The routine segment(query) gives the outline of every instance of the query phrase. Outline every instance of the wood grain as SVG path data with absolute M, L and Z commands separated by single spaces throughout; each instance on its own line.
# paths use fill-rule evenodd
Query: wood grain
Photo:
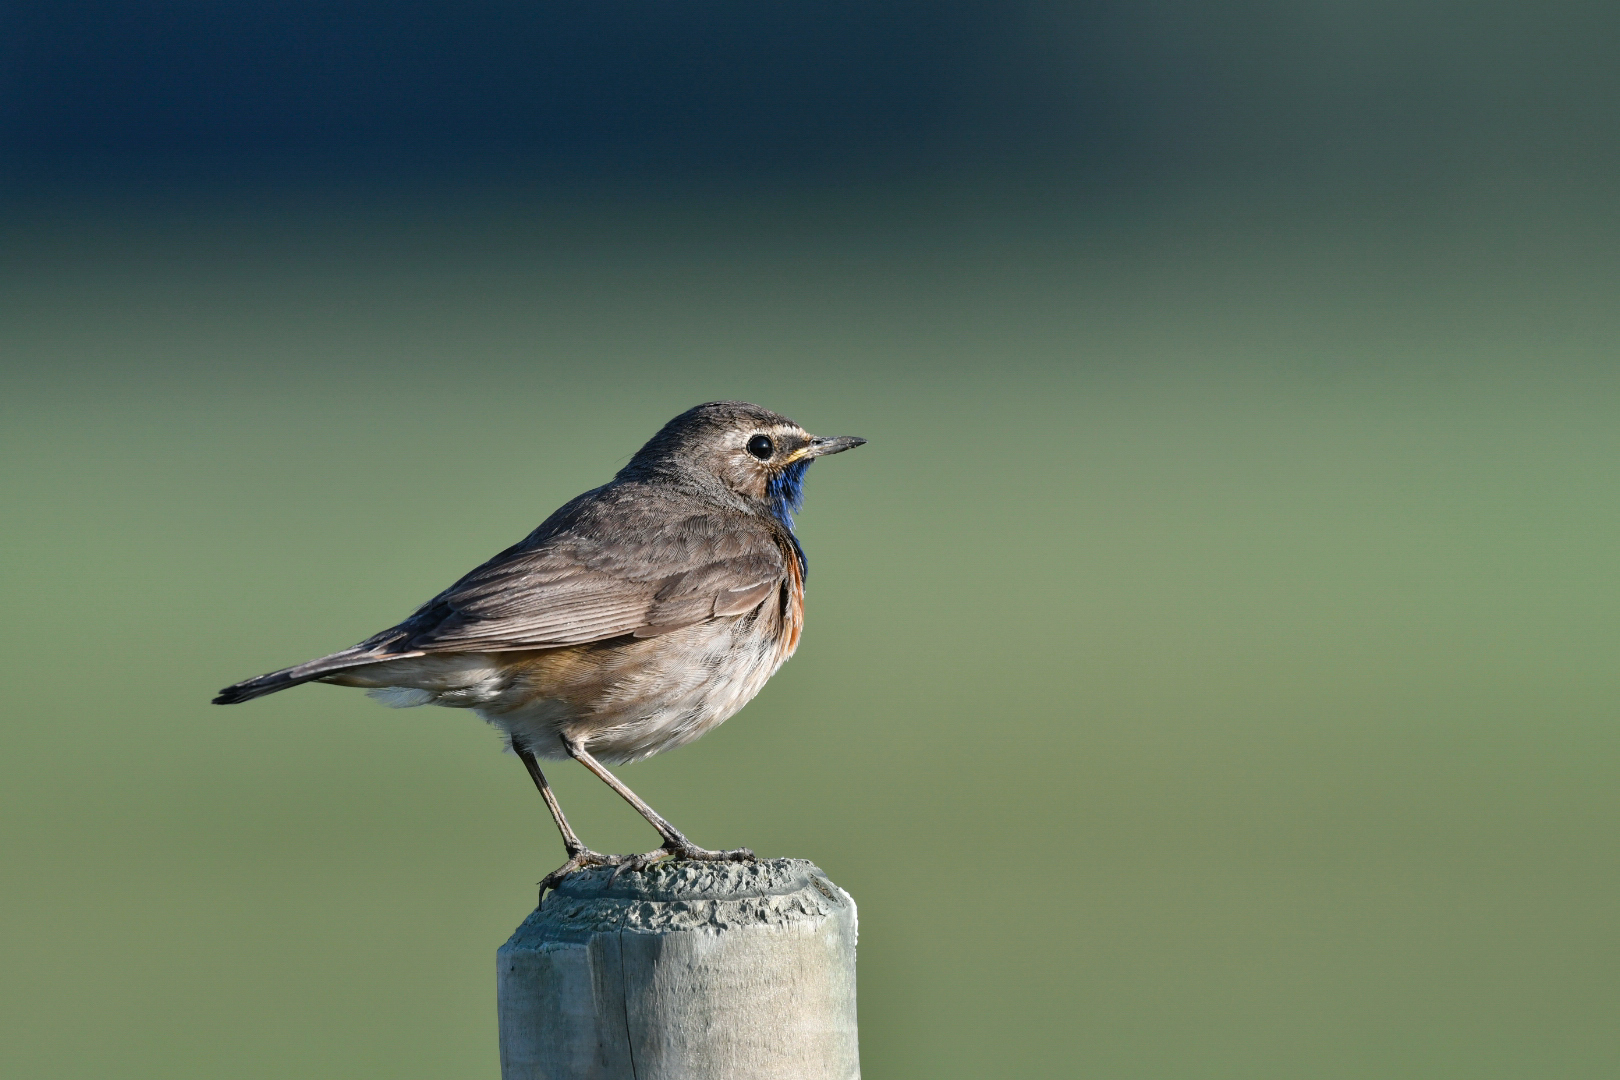
M 859 1077 L 855 965 L 857 921 L 854 901 L 814 865 L 804 860 L 778 859 L 749 864 L 686 863 L 623 876 L 611 886 L 607 869 L 575 874 L 523 923 L 497 954 L 502 1080 L 698 1080 L 852 1080 Z

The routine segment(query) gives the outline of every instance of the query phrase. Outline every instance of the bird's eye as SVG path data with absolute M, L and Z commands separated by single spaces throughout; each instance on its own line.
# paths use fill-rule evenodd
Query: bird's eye
M 751 438 L 747 444 L 746 449 L 753 456 L 762 461 L 769 459 L 774 452 L 774 443 L 768 436 L 761 434 Z

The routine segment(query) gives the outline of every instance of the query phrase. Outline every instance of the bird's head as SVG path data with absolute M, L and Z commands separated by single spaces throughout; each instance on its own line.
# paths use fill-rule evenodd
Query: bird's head
M 745 504 L 749 509 L 768 512 L 791 529 L 792 515 L 801 506 L 803 475 L 814 459 L 862 445 L 866 440 L 854 436 L 815 437 L 785 416 L 746 402 L 723 401 L 701 404 L 675 417 L 644 445 L 620 473 L 620 479 L 649 479 L 658 477 L 709 492 L 729 502 Z

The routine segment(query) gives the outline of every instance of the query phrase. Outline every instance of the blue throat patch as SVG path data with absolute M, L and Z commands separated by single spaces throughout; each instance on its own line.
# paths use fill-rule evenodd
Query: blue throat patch
M 793 463 L 769 479 L 766 492 L 772 515 L 789 531 L 800 564 L 801 574 L 807 575 L 807 559 L 793 532 L 794 526 L 793 514 L 801 510 L 803 499 L 803 485 L 805 473 L 812 461 L 807 459 Z

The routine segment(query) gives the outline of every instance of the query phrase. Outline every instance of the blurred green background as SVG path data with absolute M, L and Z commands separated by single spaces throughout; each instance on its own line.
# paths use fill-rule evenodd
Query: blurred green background
M 13 238 L 4 321 L 5 609 L 3 1066 L 14 1077 L 496 1076 L 492 957 L 562 850 L 521 766 L 466 712 L 383 709 L 356 692 L 314 685 L 226 711 L 207 702 L 221 684 L 344 645 L 390 622 L 615 469 L 670 414 L 705 398 L 741 396 L 871 444 L 813 469 L 800 531 L 811 558 L 807 637 L 798 655 L 742 714 L 694 746 L 623 770 L 627 781 L 701 842 L 813 858 L 861 903 L 861 1021 L 869 1077 L 1608 1076 L 1617 1062 L 1617 618 L 1616 228 L 1592 190 L 1506 183 L 1443 201 L 1402 188 L 1142 188 L 1055 182 L 814 186 L 612 185 L 270 191 L 240 186 L 172 202 L 39 195 Z M 584 837 L 603 850 L 644 850 L 655 838 L 584 770 L 555 767 L 557 788 Z
M 344 646 L 390 623 L 615 470 L 668 417 L 704 399 L 744 397 L 869 446 L 814 467 L 799 530 L 812 564 L 800 653 L 744 712 L 694 746 L 624 769 L 627 781 L 699 842 L 814 859 L 859 900 L 862 1062 L 868 1078 L 1606 1078 L 1620 1074 L 1620 734 L 1616 727 L 1620 514 L 1620 110 L 1613 4 L 932 3 L 395 5 L 373 0 L 236 5 L 80 0 L 8 11 L 0 45 L 0 620 L 0 1075 L 33 1078 L 495 1078 L 494 955 L 563 851 L 521 767 L 475 717 L 449 710 L 390 711 L 344 689 L 311 686 L 228 710 L 207 703 L 221 685 Z M 601 850 L 646 850 L 652 833 L 584 770 L 557 765 L 553 781 L 584 839 Z

